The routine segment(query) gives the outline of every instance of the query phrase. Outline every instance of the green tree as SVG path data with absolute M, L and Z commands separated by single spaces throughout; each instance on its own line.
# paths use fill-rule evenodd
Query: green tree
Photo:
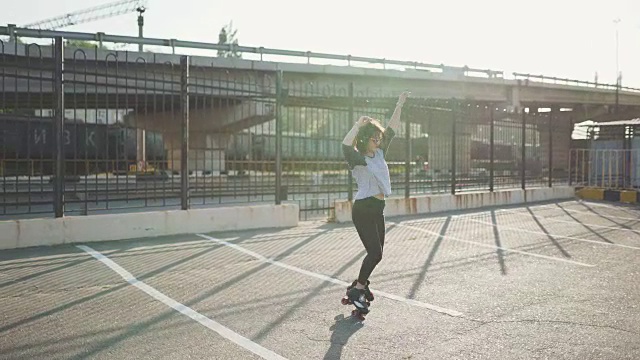
M 81 48 L 91 48 L 106 49 L 105 45 L 100 46 L 100 45 L 93 42 L 86 41 L 80 40 L 69 40 L 66 42 L 66 46 L 71 46 Z
M 226 45 L 231 44 L 235 47 L 239 46 L 238 45 L 238 40 L 236 36 L 237 34 L 237 28 L 235 31 L 233 28 L 232 22 L 222 27 L 219 33 L 218 38 L 218 45 Z M 218 57 L 237 58 L 241 58 L 242 56 L 238 50 L 235 49 L 231 51 L 227 50 L 218 50 Z

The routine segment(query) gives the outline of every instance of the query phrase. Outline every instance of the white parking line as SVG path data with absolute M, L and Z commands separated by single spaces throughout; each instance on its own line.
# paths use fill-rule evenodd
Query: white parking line
M 640 213 L 638 218 L 622 217 L 614 215 L 610 215 L 608 214 L 604 215 L 595 213 L 592 211 L 567 208 L 555 204 L 551 205 L 537 205 L 531 209 L 539 208 L 543 208 L 556 209 L 565 210 L 569 212 L 582 213 L 603 218 L 613 219 L 617 220 L 640 221 Z M 616 209 L 615 207 L 605 206 L 600 206 L 609 208 Z M 628 214 L 630 212 L 623 211 Z M 502 211 L 507 211 L 505 210 L 499 210 Z M 591 206 L 592 204 L 588 204 Z
M 640 247 L 637 247 L 619 244 L 605 242 L 601 241 L 585 239 L 569 236 L 552 234 L 548 234 L 544 232 L 525 230 L 520 228 L 509 227 L 507 226 L 494 224 L 490 222 L 483 221 L 472 219 L 467 219 L 467 220 L 478 223 L 494 227 L 496 227 L 501 230 L 509 230 L 524 233 L 528 233 L 540 235 L 550 236 L 556 238 L 561 238 L 573 240 L 582 242 L 586 242 L 593 243 L 606 246 L 610 246 L 626 248 L 640 250 Z
M 594 202 L 586 201 L 577 201 L 573 203 L 584 206 L 586 206 L 583 204 L 587 204 L 590 206 L 599 207 L 603 207 L 617 210 L 628 213 L 636 213 L 637 208 L 634 208 L 629 206 L 613 205 Z
M 337 279 L 336 279 L 326 275 L 313 272 L 267 258 L 259 254 L 232 243 L 205 235 L 201 234 L 196 234 L 196 235 L 213 242 L 227 246 L 251 256 L 263 262 L 277 266 L 325 281 L 346 287 L 351 284 Z M 441 313 L 456 317 L 460 317 L 464 315 L 461 312 L 414 300 L 405 298 L 400 296 L 380 291 L 376 289 L 372 289 L 375 294 L 381 296 L 415 306 L 429 309 Z
M 577 225 L 584 225 L 584 226 L 600 228 L 613 230 L 626 231 L 633 232 L 637 234 L 640 234 L 639 230 L 630 229 L 612 226 L 592 224 L 588 223 L 578 222 L 575 220 L 562 220 L 549 217 L 534 215 L 538 218 L 544 219 L 550 221 L 562 223 L 567 223 Z M 530 217 L 532 215 L 528 212 L 518 212 L 512 211 L 508 212 L 504 210 L 496 210 L 495 213 L 504 213 L 510 215 L 514 215 Z M 452 216 L 452 218 L 463 218 L 472 217 L 468 214 L 460 215 Z M 597 214 L 593 214 L 591 215 L 598 216 Z
M 407 225 L 400 223 L 393 223 L 398 226 L 407 228 L 422 232 L 436 236 L 441 236 L 450 240 L 455 241 L 476 245 L 477 246 L 490 248 L 504 250 L 502 251 L 512 252 L 534 257 L 541 258 L 554 261 L 564 262 L 576 265 L 587 267 L 594 267 L 595 265 L 588 264 L 584 263 L 560 258 L 527 252 L 498 246 L 485 244 L 473 241 L 467 240 L 462 239 L 448 235 L 442 235 L 439 233 L 409 225 Z
M 566 205 L 564 204 L 548 204 L 546 205 L 539 205 L 535 207 L 544 208 L 558 208 L 573 212 L 586 213 L 597 216 L 604 216 L 595 212 L 590 210 L 583 210 L 565 207 L 560 205 Z M 598 207 L 602 207 L 607 208 L 613 210 L 617 210 L 626 214 L 631 215 L 630 211 L 626 211 L 621 208 L 613 206 L 600 205 L 589 203 L 588 206 Z M 632 218 L 620 217 L 616 215 L 612 215 L 608 214 L 604 215 L 605 216 L 614 218 L 619 219 L 636 220 L 636 221 L 640 220 L 640 213 L 638 213 L 638 218 Z M 579 205 L 584 207 L 586 205 L 579 203 L 574 204 L 566 204 L 569 205 Z
M 562 208 L 555 205 L 537 205 L 534 207 L 530 207 L 533 212 L 537 208 L 542 208 L 564 210 L 571 212 L 583 213 L 602 218 L 609 221 L 612 219 L 617 220 L 640 221 L 640 218 L 630 218 L 596 214 L 590 211 L 586 211 Z M 449 217 L 453 218 L 461 218 L 476 217 L 493 212 L 496 213 L 525 216 L 530 216 L 530 213 L 520 208 L 514 209 L 502 209 L 487 211 L 476 212 L 467 214 L 453 215 Z M 631 229 L 586 223 L 580 223 L 587 226 L 603 228 L 614 230 L 628 231 L 640 234 L 640 230 Z M 550 220 L 551 221 L 577 224 L 577 221 L 560 220 L 549 217 L 536 215 L 536 217 Z M 405 224 L 416 223 L 423 223 L 424 219 L 418 219 L 416 220 L 412 220 L 404 221 Z M 448 216 L 442 216 L 440 217 L 429 217 L 430 220 L 445 219 Z
M 104 264 L 122 277 L 125 281 L 141 290 L 157 300 L 196 321 L 206 327 L 216 332 L 223 337 L 230 340 L 257 355 L 265 359 L 272 359 L 285 360 L 287 359 L 265 348 L 238 334 L 205 316 L 186 306 L 166 296 L 152 287 L 137 279 L 130 273 L 108 258 L 97 251 L 87 246 L 81 245 L 76 246 L 86 252 Z

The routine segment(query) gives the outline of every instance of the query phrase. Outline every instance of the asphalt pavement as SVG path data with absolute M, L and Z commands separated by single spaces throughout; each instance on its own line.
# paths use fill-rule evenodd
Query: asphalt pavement
M 518 207 L 388 219 L 384 258 L 371 276 L 371 287 L 376 297 L 363 323 L 349 317 L 352 307 L 339 303 L 347 286 L 356 276 L 365 252 L 352 225 L 310 221 L 289 229 L 213 233 L 15 250 L 0 252 L 0 358 L 8 359 L 500 359 L 639 359 L 640 351 L 640 207 L 591 202 L 569 201 Z

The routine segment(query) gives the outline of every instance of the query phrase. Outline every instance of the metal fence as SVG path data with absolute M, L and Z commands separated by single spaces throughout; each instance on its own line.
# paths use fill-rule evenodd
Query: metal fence
M 640 185 L 640 149 L 572 149 L 571 157 L 572 159 L 572 172 L 571 181 L 573 185 L 578 186 L 593 187 L 609 189 L 637 189 Z
M 282 71 L 240 70 L 217 67 L 205 58 L 159 54 L 66 48 L 60 36 L 47 46 L 0 42 L 0 171 L 2 186 L 0 213 L 2 217 L 80 215 L 156 209 L 184 209 L 234 204 L 295 202 L 300 205 L 302 219 L 327 218 L 336 199 L 351 199 L 357 190 L 348 172 L 339 144 L 358 116 L 367 115 L 388 121 L 398 97 L 384 89 L 362 89 L 356 80 L 330 85 L 297 80 Z M 571 128 L 553 121 L 550 114 L 509 113 L 492 105 L 451 100 L 410 98 L 403 109 L 402 126 L 390 148 L 388 158 L 395 196 L 404 196 L 547 186 L 568 182 L 568 158 Z

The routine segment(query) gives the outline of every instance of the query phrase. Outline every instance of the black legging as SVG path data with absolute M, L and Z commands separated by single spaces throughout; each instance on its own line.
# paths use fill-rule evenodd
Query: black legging
M 382 258 L 385 236 L 385 221 L 383 213 L 385 205 L 385 201 L 370 196 L 369 198 L 361 199 L 354 201 L 352 212 L 352 219 L 362 242 L 367 252 L 367 254 L 362 263 L 358 278 L 359 283 L 366 285 L 370 275 Z

